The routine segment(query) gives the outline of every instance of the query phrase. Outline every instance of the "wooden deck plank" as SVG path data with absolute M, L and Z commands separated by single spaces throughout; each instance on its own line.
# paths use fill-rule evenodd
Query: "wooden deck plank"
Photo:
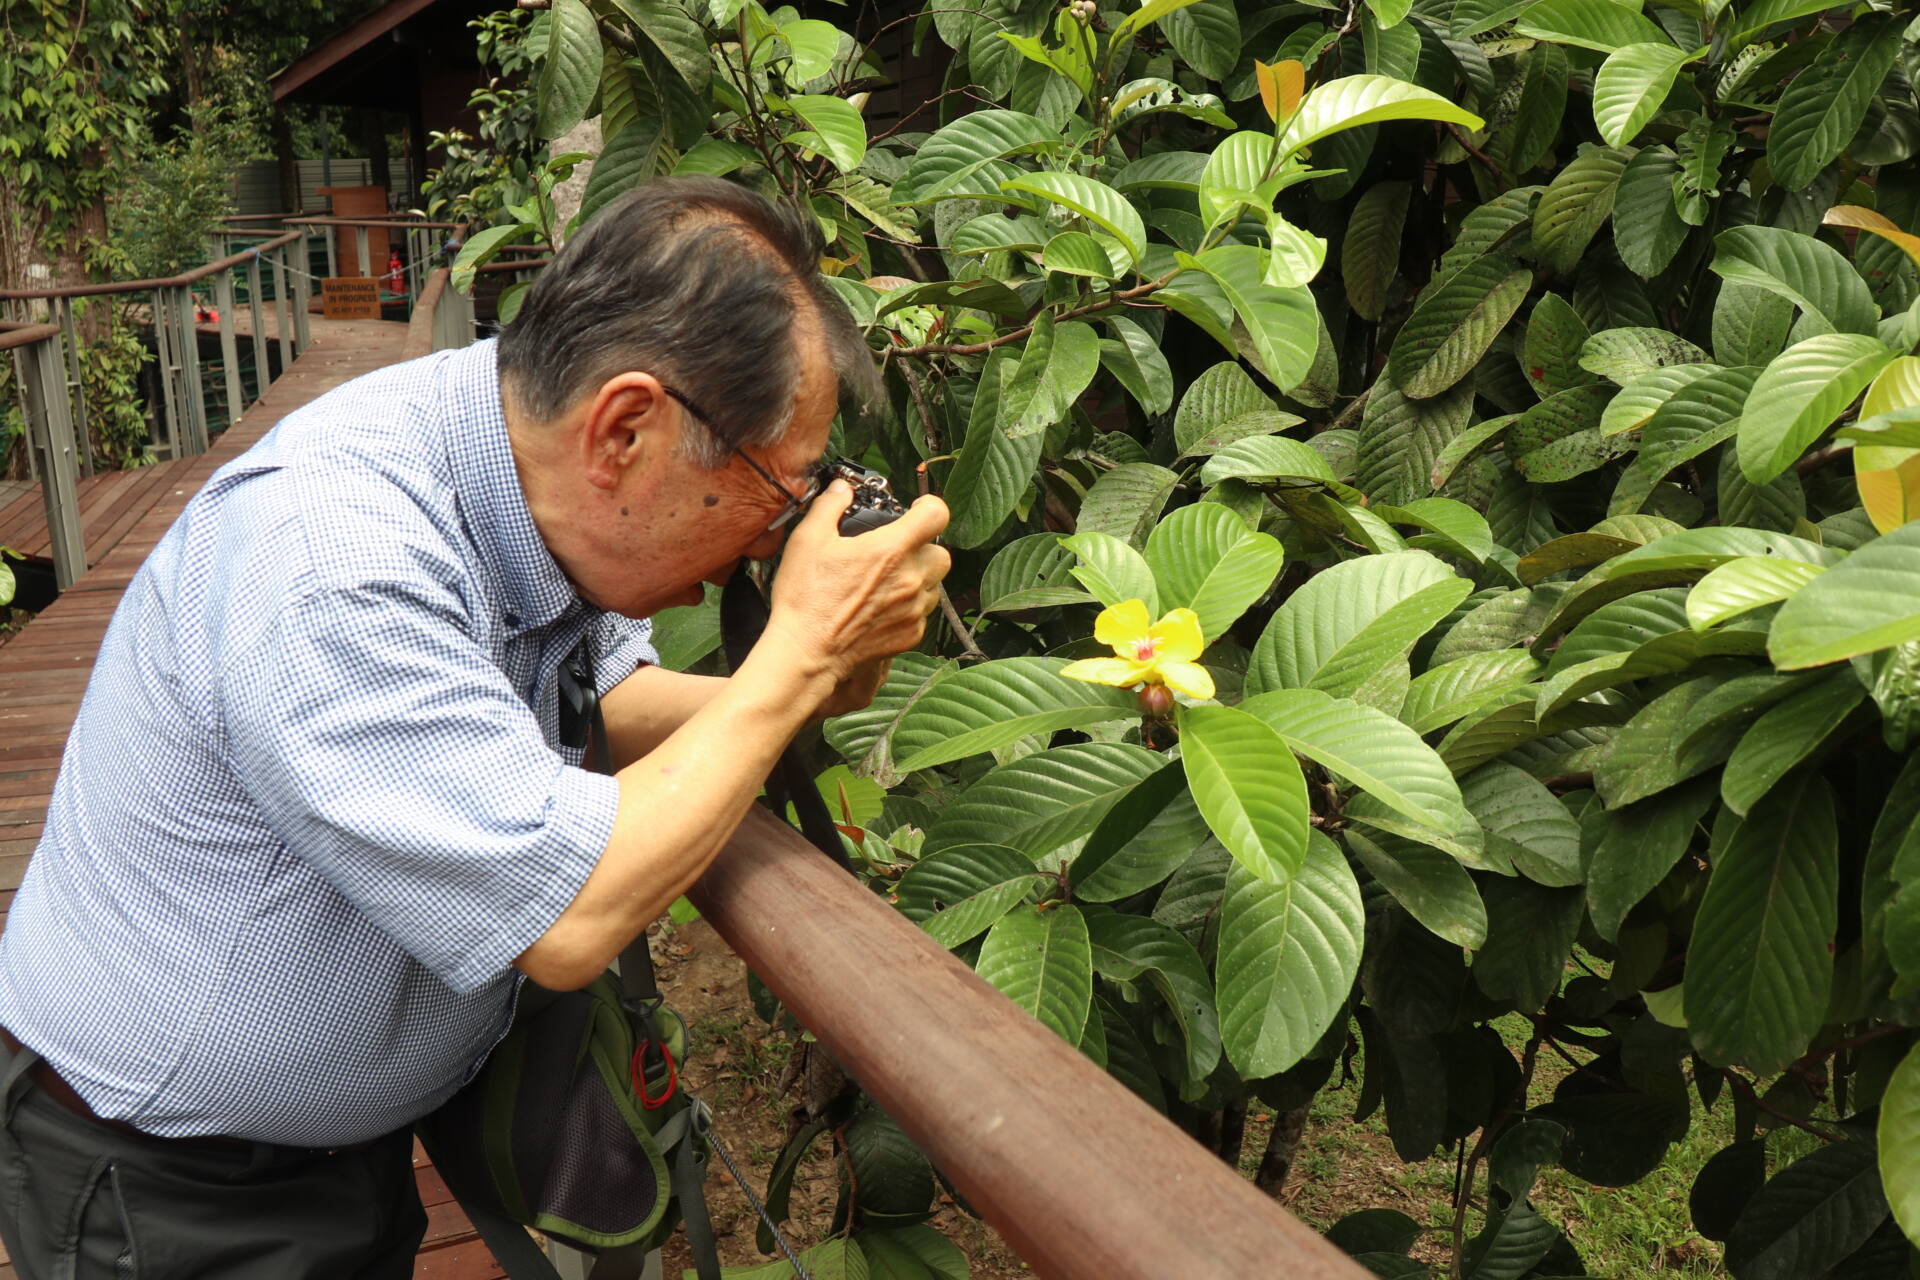
M 397 361 L 405 330 L 402 325 L 377 322 L 312 322 L 315 343 L 205 455 L 125 472 L 103 472 L 81 480 L 81 519 L 90 567 L 87 573 L 0 650 L 0 929 L 39 837 L 64 744 L 81 702 L 90 670 L 121 594 L 142 562 L 192 497 L 220 466 L 255 443 L 276 421 L 341 383 Z M 416 1143 L 415 1181 L 428 1215 L 428 1228 L 416 1263 L 415 1280 L 502 1280 L 504 1274 Z M 49 545 L 39 488 L 0 487 L 0 545 L 44 553 Z M 15 1270 L 0 1250 L 0 1280 L 14 1280 Z

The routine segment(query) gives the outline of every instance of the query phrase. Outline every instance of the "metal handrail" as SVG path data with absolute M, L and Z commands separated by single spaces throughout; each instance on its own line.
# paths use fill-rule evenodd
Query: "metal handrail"
M 248 258 L 305 239 L 305 231 L 289 231 L 267 242 L 175 276 L 159 278 L 98 283 L 37 290 L 31 289 L 0 290 L 0 300 L 51 300 L 122 294 L 183 287 L 197 283 L 216 273 L 244 264 Z
M 64 591 L 86 570 L 85 547 L 77 493 L 78 453 L 74 422 L 65 385 L 67 362 L 62 353 L 62 328 L 57 325 L 0 321 L 0 351 L 12 351 L 15 379 L 21 388 L 30 460 L 42 483 L 42 492 L 57 587 Z
M 704 917 L 843 1067 L 862 1085 L 1040 1277 L 1050 1280 L 1364 1280 L 1367 1272 L 1051 1031 L 1024 1012 L 899 913 L 819 854 L 788 826 L 756 807 L 689 895 Z

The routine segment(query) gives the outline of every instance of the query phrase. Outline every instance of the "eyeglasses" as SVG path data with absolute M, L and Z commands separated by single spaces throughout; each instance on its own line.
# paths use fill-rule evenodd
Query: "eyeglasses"
M 688 397 L 676 389 L 662 384 L 662 390 L 676 401 L 712 435 L 728 445 L 731 452 L 746 462 L 751 469 L 779 494 L 783 504 L 782 511 L 765 527 L 769 531 L 779 528 L 798 516 L 820 493 L 831 479 L 831 469 L 823 462 L 816 464 L 810 475 L 806 492 L 797 498 L 767 470 L 741 448 L 724 437 L 715 426 L 710 416 L 697 407 Z

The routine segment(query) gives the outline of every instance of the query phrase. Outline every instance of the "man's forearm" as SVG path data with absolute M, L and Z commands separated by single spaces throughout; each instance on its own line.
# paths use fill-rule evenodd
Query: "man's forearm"
M 515 964 L 542 985 L 569 990 L 589 982 L 639 933 L 699 877 L 739 823 L 783 749 L 834 684 L 823 667 L 809 669 L 762 645 L 733 678 L 712 682 L 712 694 L 648 752 L 619 770 L 620 798 L 613 832 L 593 873 L 552 927 Z M 657 686 L 692 701 L 699 687 L 668 681 Z M 654 682 L 636 685 L 636 695 Z
M 611 754 L 616 768 L 623 768 L 653 751 L 727 687 L 727 678 L 681 673 L 650 665 L 640 667 L 610 690 L 601 702 L 607 730 Z

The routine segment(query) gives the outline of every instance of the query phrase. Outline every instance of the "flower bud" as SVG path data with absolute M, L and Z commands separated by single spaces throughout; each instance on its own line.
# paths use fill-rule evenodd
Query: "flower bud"
M 1144 716 L 1153 719 L 1163 719 L 1171 713 L 1174 704 L 1172 692 L 1163 684 L 1146 684 L 1138 690 L 1137 697 Z

